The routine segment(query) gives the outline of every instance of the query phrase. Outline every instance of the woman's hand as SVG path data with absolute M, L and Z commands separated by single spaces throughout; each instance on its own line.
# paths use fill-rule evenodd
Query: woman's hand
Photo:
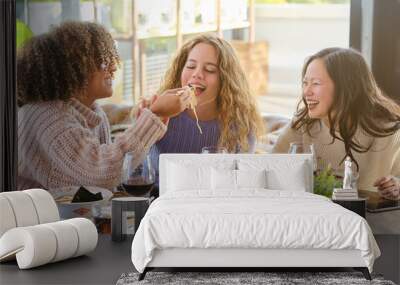
M 157 95 L 153 95 L 152 97 L 148 99 L 149 98 L 140 98 L 139 105 L 138 103 L 138 108 L 136 108 L 135 116 L 136 120 L 140 115 L 141 114 L 143 109 L 149 109 L 152 103 L 157 99 Z
M 173 117 L 179 114 L 183 111 L 189 106 L 190 102 L 190 94 L 187 88 L 178 88 L 174 89 L 167 90 L 162 94 L 158 96 L 153 96 L 152 101 L 150 105 L 150 109 L 153 113 L 162 118 L 168 118 Z
M 375 181 L 374 186 L 376 186 L 380 195 L 387 199 L 392 200 L 400 200 L 400 178 L 395 177 L 395 176 L 390 175 L 388 176 L 382 177 Z

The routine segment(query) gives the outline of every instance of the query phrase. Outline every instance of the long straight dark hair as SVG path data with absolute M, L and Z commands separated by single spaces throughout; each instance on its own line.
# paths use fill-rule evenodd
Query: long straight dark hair
M 328 112 L 328 117 L 330 128 L 329 132 L 332 137 L 332 143 L 337 139 L 344 142 L 346 154 L 344 158 L 348 156 L 359 166 L 353 155 L 352 151 L 360 153 L 368 152 L 373 145 L 373 141 L 368 145 L 362 145 L 354 138 L 356 131 L 360 128 L 367 134 L 373 138 L 390 136 L 400 129 L 400 107 L 396 102 L 385 95 L 378 86 L 367 64 L 361 54 L 353 49 L 337 48 L 328 48 L 320 51 L 308 58 L 303 66 L 302 77 L 303 79 L 309 65 L 313 60 L 318 59 L 322 60 L 329 75 L 334 84 L 334 98 L 333 103 Z M 304 128 L 305 132 L 311 135 L 310 131 L 315 123 L 321 123 L 319 119 L 313 119 L 309 117 L 308 112 L 309 111 L 304 96 L 297 106 L 296 118 L 292 124 L 292 128 L 298 130 Z

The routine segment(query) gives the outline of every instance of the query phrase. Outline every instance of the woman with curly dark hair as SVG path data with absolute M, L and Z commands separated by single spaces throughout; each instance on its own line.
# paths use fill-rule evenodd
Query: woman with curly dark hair
M 19 106 L 18 115 L 18 189 L 38 187 L 47 189 L 54 194 L 57 188 L 83 185 L 97 186 L 111 189 L 119 184 L 122 170 L 123 156 L 128 152 L 134 152 L 138 164 L 153 144 L 162 137 L 166 130 L 164 122 L 170 117 L 178 114 L 188 106 L 190 99 L 189 93 L 179 97 L 168 93 L 159 97 L 149 108 L 142 111 L 135 123 L 111 143 L 109 124 L 105 114 L 95 100 L 112 96 L 112 79 L 120 60 L 114 42 L 110 34 L 100 25 L 87 22 L 66 22 L 46 33 L 32 38 L 19 52 L 17 58 L 17 97 Z
M 288 152 L 290 142 L 313 143 L 318 160 L 318 168 L 325 168 L 328 164 L 343 174 L 343 161 L 348 156 L 354 161 L 359 173 L 358 189 L 377 191 L 386 198 L 395 200 L 400 199 L 400 106 L 382 93 L 361 54 L 354 50 L 341 48 L 329 48 L 320 51 L 308 58 L 303 68 L 302 76 L 303 84 L 303 95 L 292 123 L 283 132 L 274 148 L 274 152 Z

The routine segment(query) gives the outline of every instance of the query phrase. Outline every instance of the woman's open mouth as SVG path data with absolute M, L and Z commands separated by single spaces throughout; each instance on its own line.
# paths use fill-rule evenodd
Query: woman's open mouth
M 319 103 L 319 101 L 315 100 L 307 100 L 306 102 L 309 110 L 311 110 L 315 108 L 316 108 L 316 107 Z
M 111 78 L 107 78 L 105 79 L 104 80 L 104 84 L 109 87 L 112 87 L 112 79 Z
M 200 84 L 196 84 L 190 83 L 187 85 L 190 87 L 194 87 L 195 89 L 195 94 L 196 96 L 200 96 L 206 89 L 206 87 Z

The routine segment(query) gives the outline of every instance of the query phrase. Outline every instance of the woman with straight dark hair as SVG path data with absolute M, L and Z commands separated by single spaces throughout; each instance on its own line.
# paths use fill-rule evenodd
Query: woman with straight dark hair
M 387 199 L 400 200 L 400 107 L 380 90 L 368 66 L 361 54 L 354 50 L 342 48 L 328 48 L 318 52 L 306 60 L 302 73 L 303 95 L 294 118 L 279 138 L 272 152 L 287 152 L 291 142 L 313 143 L 317 157 L 319 170 L 330 164 L 337 172 L 343 174 L 343 161 L 347 156 L 351 158 L 359 173 L 358 188 L 363 190 L 377 191 Z

